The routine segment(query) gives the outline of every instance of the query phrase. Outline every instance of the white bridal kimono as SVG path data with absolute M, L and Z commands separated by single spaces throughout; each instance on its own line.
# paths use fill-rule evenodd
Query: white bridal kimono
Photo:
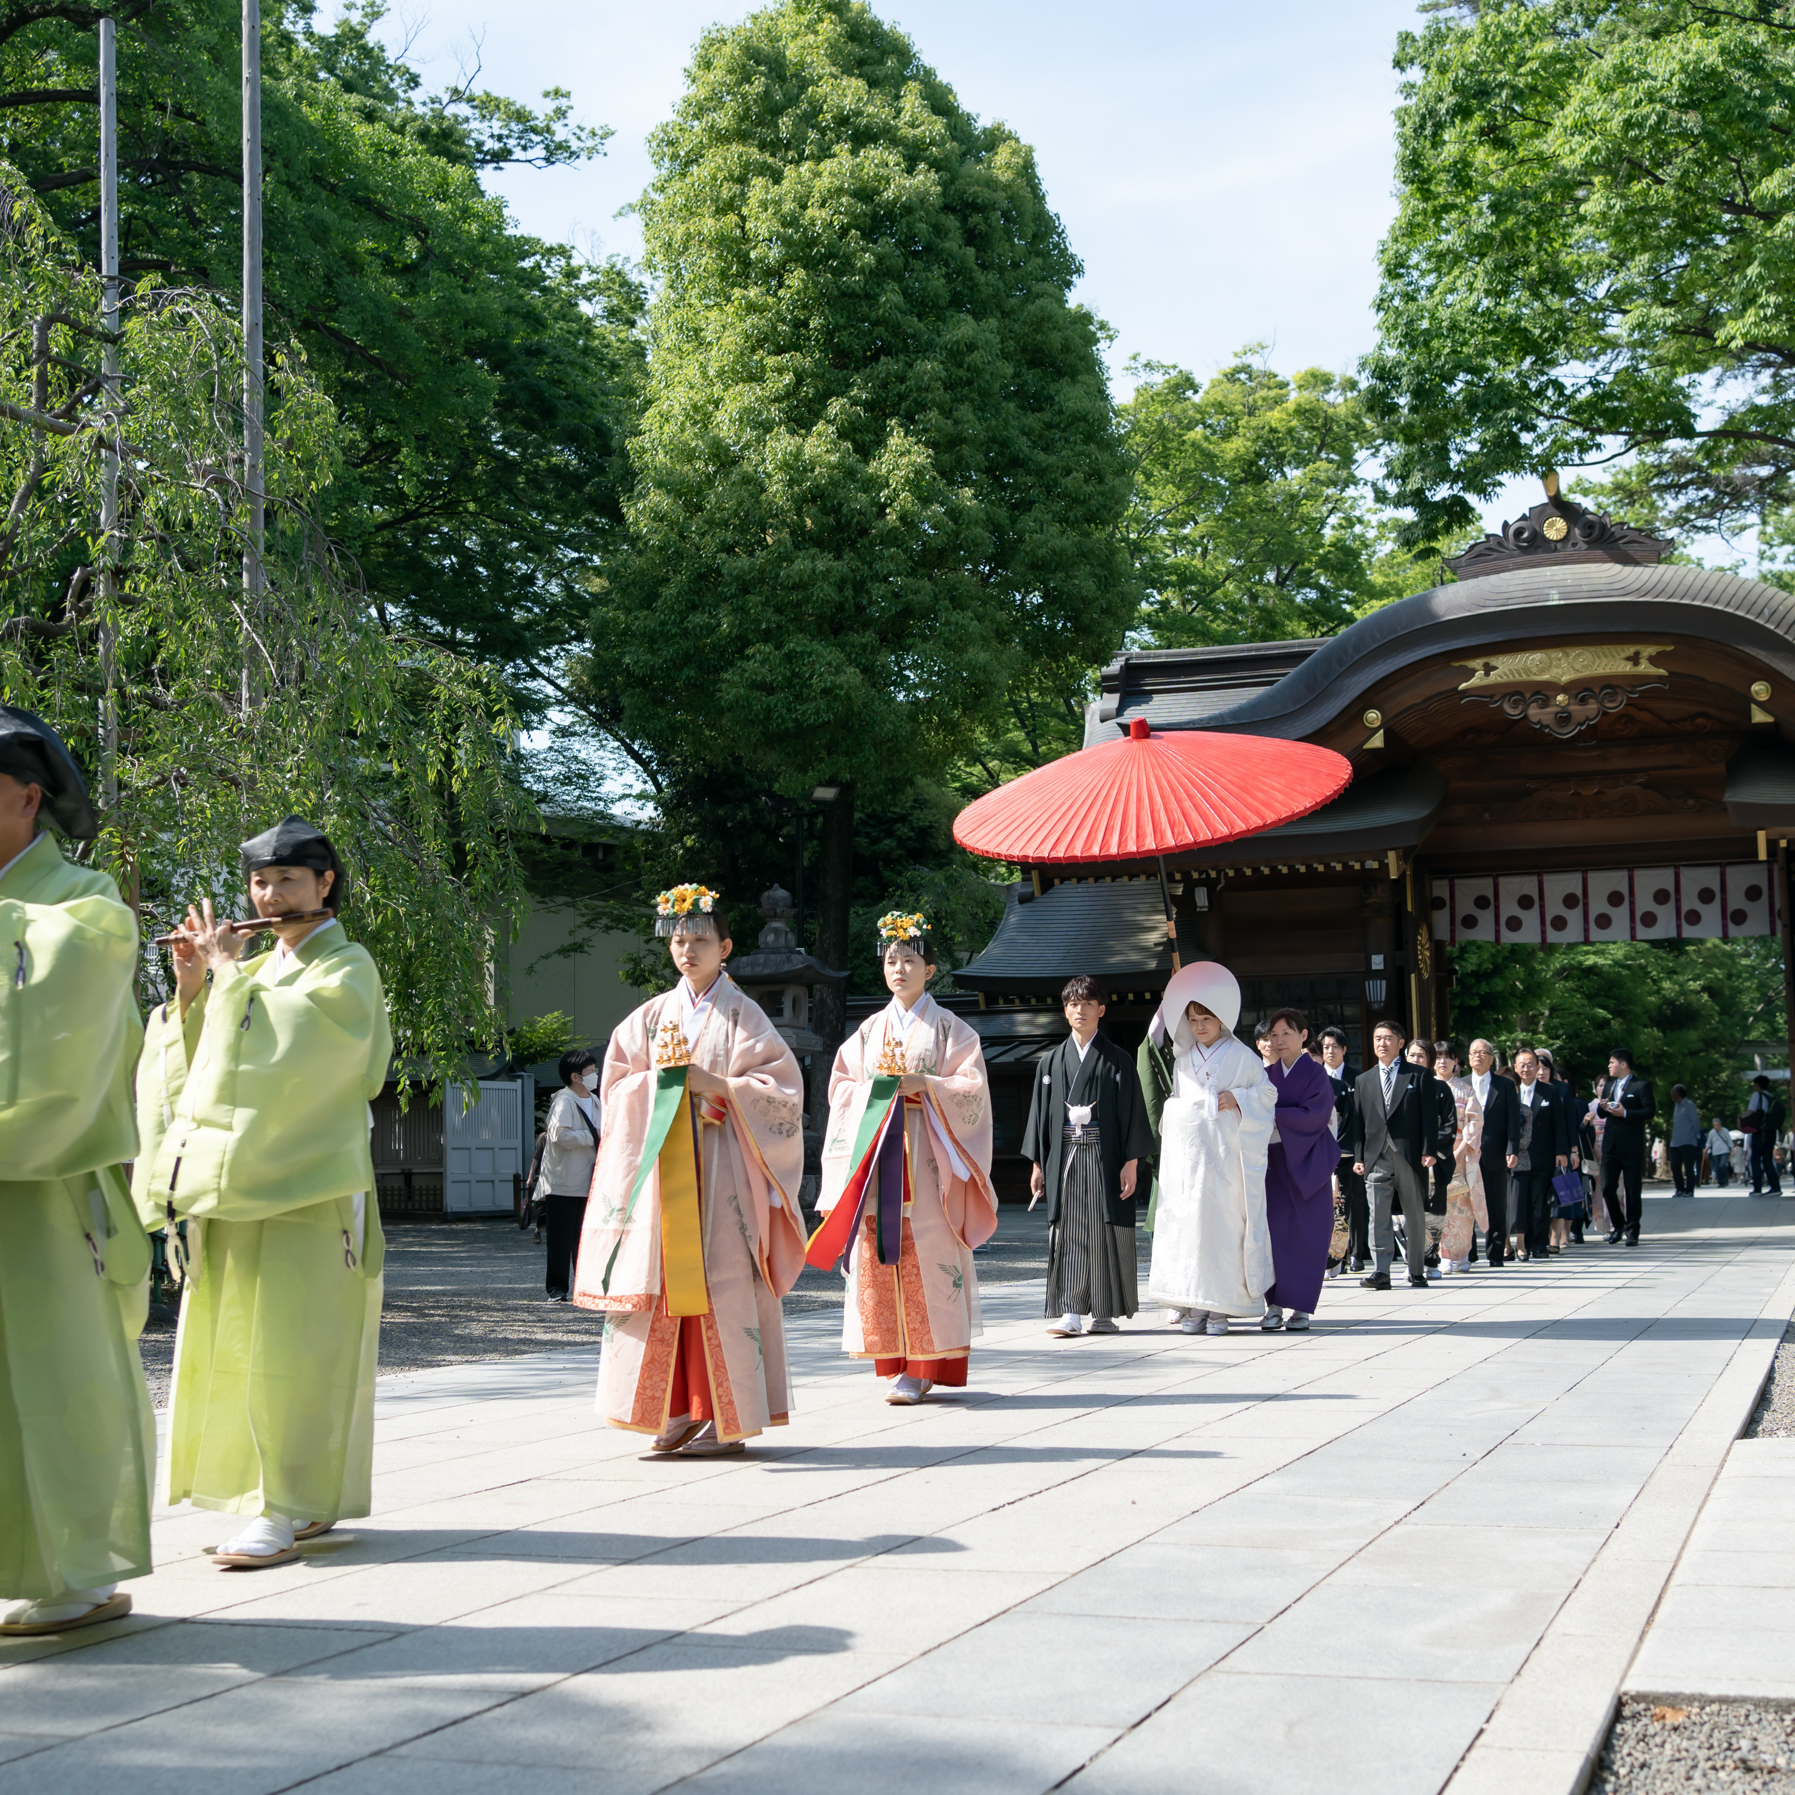
M 1196 1043 L 1182 1015 L 1174 1028 L 1174 1087 L 1161 1116 L 1160 1188 L 1148 1290 L 1148 1301 L 1175 1308 L 1255 1317 L 1263 1311 L 1265 1293 L 1275 1279 L 1266 1213 L 1265 1178 L 1277 1094 L 1257 1053 L 1229 1033 L 1207 1050 Z M 1222 1092 L 1232 1092 L 1239 1111 L 1217 1108 Z

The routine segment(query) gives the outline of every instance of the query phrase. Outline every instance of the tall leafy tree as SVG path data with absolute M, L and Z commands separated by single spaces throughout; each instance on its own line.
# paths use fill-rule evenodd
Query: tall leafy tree
M 1484 0 L 1401 36 L 1396 60 L 1406 77 L 1396 119 L 1400 210 L 1382 252 L 1379 349 L 1366 361 L 1370 396 L 1392 438 L 1387 485 L 1425 533 L 1472 523 L 1473 506 L 1516 472 L 1630 456 L 1671 527 L 1729 530 L 1766 520 L 1784 532 L 1795 494 L 1795 249 L 1791 245 L 1790 133 L 1795 130 L 1795 16 L 1782 0 Z
M 820 856 L 820 951 L 838 965 L 849 952 L 856 803 L 947 764 L 1033 666 L 1100 659 L 1133 613 L 1132 580 L 1117 533 L 1128 478 L 1100 360 L 1100 325 L 1067 296 L 1081 269 L 1045 199 L 1031 152 L 1005 126 L 977 122 L 901 34 L 850 0 L 788 0 L 701 40 L 676 114 L 651 140 L 656 176 L 639 205 L 655 292 L 646 410 L 632 448 L 631 547 L 596 594 L 587 688 L 648 761 L 682 755 L 697 771 L 733 763 L 786 793 L 835 784 Z
M 1594 1078 L 1605 1073 L 1610 1048 L 1626 1046 L 1655 1087 L 1661 1124 L 1668 1122 L 1670 1085 L 1685 1083 L 1706 1119 L 1720 1113 L 1730 1122 L 1747 1100 L 1740 1048 L 1747 1041 L 1785 1039 L 1782 971 L 1779 944 L 1766 939 L 1675 943 L 1624 943 L 1545 948 L 1468 944 L 1452 949 L 1455 980 L 1452 1003 L 1453 1029 L 1464 1037 L 1487 1036 L 1511 1053 L 1517 1041 L 1551 1048 L 1560 1069 L 1587 1096 Z
M 266 591 L 251 599 L 241 584 L 246 510 L 235 399 L 244 378 L 240 335 L 208 296 L 143 282 L 122 307 L 121 386 L 102 379 L 99 278 L 79 265 L 12 168 L 0 166 L 0 696 L 50 718 L 86 767 L 103 830 L 92 852 L 154 920 L 168 922 L 204 894 L 233 907 L 241 890 L 236 844 L 295 809 L 332 833 L 349 867 L 346 918 L 382 964 L 400 1053 L 438 1078 L 457 1072 L 470 1046 L 496 1043 L 503 1029 L 488 988 L 494 932 L 519 897 L 510 839 L 524 818 L 505 757 L 517 721 L 495 676 L 430 642 L 382 627 L 318 522 L 319 498 L 344 456 L 338 417 L 290 343 L 271 358 Z M 120 531 L 101 531 L 108 449 L 119 458 Z M 148 991 L 163 969 L 150 957 Z
M 585 266 L 571 251 L 518 233 L 480 175 L 505 163 L 560 164 L 598 153 L 606 133 L 576 125 L 567 94 L 551 90 L 539 111 L 464 83 L 433 95 L 373 37 L 381 6 L 352 6 L 330 30 L 318 27 L 310 0 L 263 0 L 264 247 L 269 340 L 293 339 L 341 418 L 340 467 L 321 499 L 323 523 L 356 560 L 380 615 L 511 669 L 524 690 L 584 622 L 585 580 L 619 528 L 618 477 L 642 358 L 633 333 L 642 294 L 621 268 Z M 233 297 L 240 281 L 239 9 L 234 0 L 119 0 L 111 7 L 0 0 L 0 142 L 64 235 L 94 262 L 98 230 L 96 22 L 105 10 L 118 19 L 122 269 L 126 275 Z
M 1181 368 L 1137 363 L 1142 381 L 1122 412 L 1136 478 L 1125 530 L 1144 597 L 1132 640 L 1146 648 L 1331 635 L 1368 607 L 1428 582 L 1416 557 L 1393 548 L 1390 521 L 1373 502 L 1370 477 L 1380 438 L 1354 380 L 1312 368 L 1286 378 L 1269 367 L 1255 344 L 1206 382 Z

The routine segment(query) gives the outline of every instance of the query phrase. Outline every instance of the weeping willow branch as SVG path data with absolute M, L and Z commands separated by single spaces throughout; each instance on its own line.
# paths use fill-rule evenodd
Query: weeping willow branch
M 0 492 L 14 495 L 0 530 L 0 695 L 50 718 L 97 781 L 103 697 L 118 717 L 117 792 L 92 857 L 163 914 L 202 894 L 240 903 L 236 843 L 291 811 L 307 814 L 334 837 L 350 869 L 344 922 L 374 953 L 386 980 L 399 1052 L 410 1070 L 435 1081 L 462 1074 L 468 1052 L 500 1046 L 503 1026 L 490 994 L 492 941 L 509 938 L 521 896 L 512 836 L 535 821 L 509 769 L 518 722 L 495 677 L 439 647 L 383 632 L 359 573 L 319 525 L 319 498 L 344 459 L 342 425 L 294 348 L 272 356 L 268 373 L 266 593 L 248 606 L 239 579 L 246 517 L 240 444 L 241 340 L 219 296 L 142 282 L 121 312 L 122 400 L 96 379 L 100 282 L 52 232 L 15 171 L 0 162 Z M 107 451 L 119 456 L 120 529 L 111 543 L 100 536 L 100 478 Z M 91 577 L 107 555 L 118 574 L 114 594 Z

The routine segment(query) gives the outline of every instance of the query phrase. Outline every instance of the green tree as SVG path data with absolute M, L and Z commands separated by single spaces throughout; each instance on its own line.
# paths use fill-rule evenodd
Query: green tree
M 1667 943 L 1619 943 L 1545 948 L 1464 943 L 1451 951 L 1456 980 L 1452 998 L 1453 1030 L 1466 1037 L 1488 1036 L 1511 1055 L 1518 1040 L 1552 1049 L 1558 1065 L 1585 1096 L 1606 1067 L 1610 1048 L 1624 1045 L 1634 1054 L 1639 1071 L 1653 1082 L 1662 1120 L 1668 1119 L 1670 1086 L 1686 1084 L 1706 1120 L 1719 1113 L 1730 1122 L 1747 1100 L 1739 1049 L 1746 1040 L 1785 1038 L 1781 951 L 1774 939 Z
M 1795 254 L 1789 226 L 1795 191 L 1789 148 L 1795 117 L 1795 17 L 1781 0 L 1718 6 L 1692 0 L 1489 0 L 1400 37 L 1396 62 L 1406 77 L 1396 117 L 1399 212 L 1382 250 L 1379 349 L 1365 363 L 1370 401 L 1390 437 L 1385 485 L 1425 535 L 1471 524 L 1475 499 L 1522 471 L 1632 457 L 1670 525 L 1725 532 L 1786 518 L 1795 495 Z
M 1135 363 L 1142 382 L 1121 412 L 1136 476 L 1125 532 L 1144 597 L 1131 643 L 1154 648 L 1329 635 L 1369 608 L 1432 582 L 1419 557 L 1393 548 L 1390 524 L 1373 503 L 1369 474 L 1380 440 L 1354 380 L 1311 368 L 1287 379 L 1265 364 L 1262 345 L 1250 345 L 1209 381 L 1162 363 Z
M 0 539 L 0 694 L 52 720 L 87 770 L 104 830 L 93 852 L 151 917 L 170 922 L 203 894 L 235 908 L 243 889 L 236 844 L 294 809 L 331 833 L 349 866 L 345 920 L 381 963 L 399 1052 L 435 1080 L 458 1072 L 469 1047 L 497 1043 L 502 1026 L 487 993 L 493 941 L 518 899 L 510 837 L 527 819 L 504 763 L 516 719 L 496 678 L 425 640 L 383 629 L 318 523 L 318 500 L 343 451 L 337 416 L 290 343 L 273 356 L 269 389 L 267 591 L 252 603 L 242 589 L 244 502 L 235 398 L 244 377 L 240 336 L 208 296 L 141 282 L 122 312 L 123 393 L 115 398 L 99 375 L 100 283 L 26 193 L 19 173 L 0 162 L 0 489 L 8 498 Z M 106 447 L 120 453 L 121 532 L 101 535 Z
M 836 964 L 850 953 L 856 804 L 945 768 L 1032 667 L 1093 662 L 1114 646 L 1134 606 L 1118 532 L 1128 479 L 1101 364 L 1099 323 L 1067 296 L 1081 269 L 1044 197 L 1031 151 L 1002 125 L 977 123 L 901 34 L 849 0 L 789 0 L 703 37 L 675 116 L 651 138 L 656 177 L 639 204 L 655 296 L 646 408 L 632 448 L 631 547 L 596 593 L 586 684 L 595 705 L 657 766 L 681 758 L 704 776 L 733 764 L 768 787 L 795 794 L 823 781 L 840 786 L 819 853 L 820 952 Z
M 336 475 L 320 499 L 322 522 L 356 560 L 381 617 L 506 667 L 527 696 L 549 696 L 537 678 L 584 623 L 587 577 L 621 527 L 617 487 L 642 359 L 634 330 L 642 293 L 621 267 L 587 267 L 569 250 L 518 233 L 480 175 L 505 163 L 560 164 L 597 153 L 605 133 L 574 125 L 567 94 L 551 90 L 539 111 L 462 84 L 432 95 L 372 37 L 380 5 L 351 6 L 330 30 L 317 27 L 310 0 L 264 0 L 264 247 L 269 340 L 295 340 L 340 418 Z M 234 297 L 240 284 L 239 9 L 234 0 L 118 0 L 122 268 L 125 275 Z M 98 256 L 96 23 L 105 7 L 0 3 L 0 145 L 90 265 Z

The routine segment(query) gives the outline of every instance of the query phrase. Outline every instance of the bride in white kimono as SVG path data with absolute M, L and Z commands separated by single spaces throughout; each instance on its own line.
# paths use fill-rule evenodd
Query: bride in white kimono
M 1266 1166 L 1277 1095 L 1258 1054 L 1231 1033 L 1241 1010 L 1239 983 L 1225 967 L 1205 960 L 1182 969 L 1171 978 L 1150 1032 L 1156 1044 L 1170 1038 L 1174 1053 L 1174 1083 L 1161 1117 L 1160 1187 L 1148 1290 L 1149 1299 L 1178 1312 L 1183 1332 L 1226 1334 L 1229 1315 L 1261 1316 L 1274 1273 L 1265 1199 Z

